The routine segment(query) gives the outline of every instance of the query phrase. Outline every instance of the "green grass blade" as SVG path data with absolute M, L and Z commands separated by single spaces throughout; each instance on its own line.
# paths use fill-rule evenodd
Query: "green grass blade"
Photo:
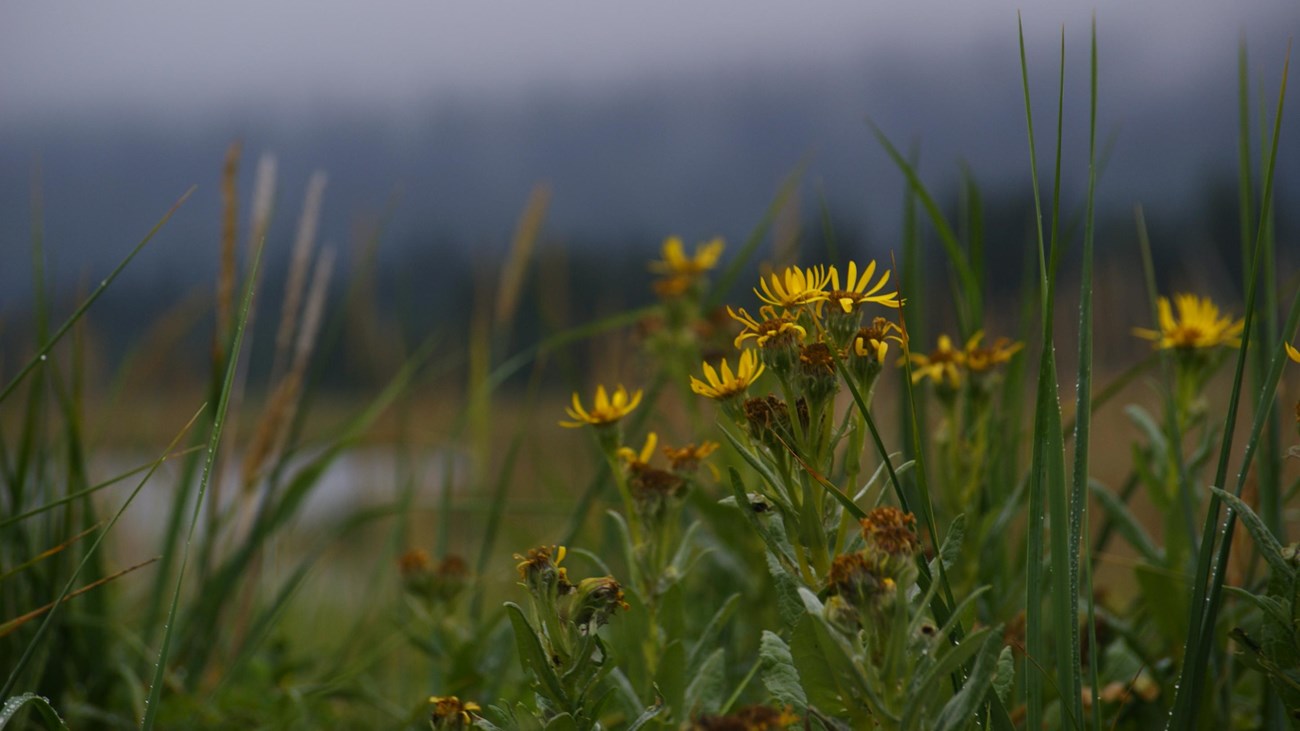
M 1095 191 L 1097 180 L 1096 156 L 1097 56 L 1096 21 L 1094 16 L 1091 28 L 1090 47 L 1089 164 L 1080 284 L 1079 367 L 1074 430 L 1074 458 L 1070 515 L 1070 580 L 1073 617 L 1078 615 L 1081 552 L 1086 556 L 1086 543 L 1090 530 L 1089 509 L 1089 453 L 1092 399 L 1093 321 L 1092 294 L 1095 224 Z M 1084 589 L 1089 647 L 1098 647 L 1096 640 L 1095 606 L 1090 559 L 1086 564 Z M 1097 659 L 1097 651 L 1088 654 L 1089 682 L 1092 698 L 1100 698 Z M 1072 665 L 1076 670 L 1083 666 L 1081 637 L 1075 620 L 1070 652 Z M 1093 710 L 1092 717 L 1094 731 L 1100 731 L 1100 710 Z M 1083 711 L 1081 699 L 1075 710 L 1082 723 Z
M 110 532 L 144 486 L 152 477 L 155 472 L 168 458 L 175 447 L 189 430 L 202 412 L 202 407 L 177 434 L 162 456 L 149 465 L 146 473 L 104 528 L 84 552 L 81 562 L 69 577 L 60 593 L 53 602 L 51 608 L 45 615 L 22 655 L 14 665 L 4 685 L 0 687 L 0 698 L 9 696 L 34 652 L 49 629 L 64 599 L 69 595 L 82 571 L 95 555 L 106 535 Z
M 0 708 L 0 729 L 5 729 L 21 710 L 29 706 L 35 710 L 43 725 L 48 729 L 59 729 L 63 731 L 68 731 L 67 727 L 53 707 L 47 699 L 33 693 L 25 693 L 11 698 L 6 698 Z
M 9 526 L 45 512 L 68 504 L 125 480 L 140 473 L 151 469 L 158 464 L 156 461 L 139 466 L 81 490 L 73 492 L 50 502 L 15 515 L 0 519 L 0 530 Z M 183 456 L 191 452 L 194 448 L 190 448 L 171 453 L 165 456 L 164 460 Z
M 213 471 L 232 391 L 249 313 L 251 309 L 263 248 L 259 245 L 254 256 L 242 301 L 237 325 L 225 370 L 225 374 L 217 408 L 214 414 L 203 469 L 186 539 L 182 549 L 181 561 L 156 663 L 141 727 L 142 731 L 150 731 L 156 722 L 172 639 L 175 631 L 178 607 L 188 562 L 189 554 L 204 497 Z
M 1191 605 L 1193 613 L 1184 652 L 1185 661 L 1180 673 L 1177 693 L 1167 728 L 1173 729 L 1186 728 L 1193 720 L 1196 706 L 1203 692 L 1224 576 L 1220 570 L 1211 581 L 1210 574 L 1214 540 L 1221 504 L 1220 498 L 1215 494 L 1210 500 L 1198 558 Z M 1261 247 L 1255 244 L 1253 250 L 1250 279 L 1246 300 L 1242 343 L 1239 349 L 1217 468 L 1213 485 L 1222 486 L 1226 480 L 1250 339 L 1249 335 L 1254 317 Z M 1269 159 L 1266 167 L 1263 193 L 1261 197 L 1259 226 L 1256 235 L 1257 240 L 1263 235 L 1272 201 L 1275 165 L 1289 69 L 1290 46 L 1284 62 Z M 1230 512 L 1227 523 L 1228 529 L 1219 555 L 1225 562 L 1231 547 L 1229 538 L 1234 516 Z M 1265 412 L 1274 397 L 1273 392 L 1264 392 L 1261 397 L 1270 401 L 1258 404 L 1257 413 Z M 1247 448 L 1252 452 L 1257 438 L 1253 434 Z
M 1060 257 L 1059 224 L 1064 75 L 1064 35 L 1062 31 L 1059 79 L 1057 140 L 1052 202 L 1052 229 L 1049 249 L 1043 234 L 1041 198 L 1038 191 L 1036 149 L 1033 130 L 1032 110 L 1022 25 L 1019 34 L 1022 76 L 1036 212 L 1040 270 L 1042 334 L 1030 475 L 1026 599 L 1026 651 L 1030 658 L 1047 668 L 1047 643 L 1044 635 L 1042 598 L 1044 583 L 1042 559 L 1047 553 L 1043 544 L 1044 516 L 1051 535 L 1050 580 L 1051 627 L 1055 638 L 1077 640 L 1077 615 L 1071 613 L 1071 606 L 1077 606 L 1077 587 L 1069 582 L 1069 510 L 1065 480 L 1064 441 L 1054 349 L 1053 323 L 1055 274 Z M 1080 669 L 1071 665 L 1071 652 L 1059 650 L 1056 654 L 1057 684 L 1062 702 L 1062 715 L 1075 728 L 1081 720 Z M 1042 725 L 1044 678 L 1040 673 L 1027 672 L 1028 727 L 1036 728 Z
M 936 202 L 925 187 L 918 174 L 876 124 L 868 119 L 868 123 L 877 139 L 897 167 L 902 171 L 915 195 L 925 209 L 951 263 L 955 270 L 959 287 L 953 292 L 954 300 L 958 305 L 959 330 L 963 340 L 977 329 L 978 320 L 974 319 L 976 313 L 971 306 L 972 298 L 977 302 L 981 288 L 966 252 L 962 249 L 959 239 Z
M 18 372 L 0 392 L 0 404 L 4 401 L 32 370 L 45 360 L 50 351 L 112 283 L 125 268 L 168 221 L 175 212 L 190 196 L 196 188 L 192 186 L 185 194 L 181 196 L 148 233 L 76 309 L 62 325 L 48 338 L 44 342 L 33 357 Z

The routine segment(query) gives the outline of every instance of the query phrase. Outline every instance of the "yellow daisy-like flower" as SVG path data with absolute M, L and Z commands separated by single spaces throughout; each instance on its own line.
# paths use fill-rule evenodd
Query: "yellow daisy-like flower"
M 454 729 L 469 728 L 473 721 L 471 714 L 482 711 L 479 705 L 471 701 L 461 701 L 457 696 L 449 696 L 443 697 L 433 696 L 429 698 L 429 703 L 434 706 L 432 713 L 432 721 L 434 729 Z
M 1221 346 L 1239 347 L 1244 322 L 1220 315 L 1218 307 L 1208 298 L 1201 298 L 1194 294 L 1176 294 L 1173 307 L 1166 296 L 1158 299 L 1159 331 L 1142 328 L 1134 328 L 1135 335 L 1155 342 L 1158 349 L 1200 349 Z M 1173 312 L 1174 305 L 1179 313 L 1176 319 Z
M 851 313 L 856 306 L 868 302 L 873 302 L 892 308 L 900 307 L 897 291 L 878 295 L 890 278 L 890 271 L 886 270 L 877 283 L 868 287 L 877 267 L 876 262 L 872 259 L 859 277 L 856 262 L 850 261 L 848 266 L 845 288 L 841 290 L 838 270 L 833 265 L 829 269 L 831 290 L 828 295 L 829 301 L 838 304 L 845 314 Z
M 910 353 L 910 359 L 914 366 L 911 379 L 914 384 L 927 377 L 940 384 L 944 384 L 954 387 L 960 385 L 961 379 L 960 368 L 964 365 L 965 357 L 964 351 L 953 347 L 951 338 L 946 335 L 939 335 L 937 348 L 928 355 Z
M 762 320 L 755 319 L 743 307 L 736 310 L 727 307 L 728 314 L 735 320 L 743 324 L 745 328 L 734 340 L 734 344 L 737 349 L 741 348 L 745 340 L 753 338 L 758 348 L 766 347 L 769 343 L 774 344 L 801 341 L 807 337 L 806 329 L 798 323 L 796 317 L 788 313 L 778 315 L 772 306 L 766 305 L 758 310 Z
M 864 358 L 873 358 L 880 363 L 884 363 L 888 350 L 888 340 L 893 340 L 902 344 L 902 331 L 897 324 L 889 321 L 882 317 L 876 317 L 870 326 L 860 328 L 855 334 L 852 342 L 854 355 Z
M 641 389 L 630 395 L 621 384 L 610 397 L 603 386 L 597 386 L 593 408 L 589 411 L 582 406 L 578 394 L 574 393 L 572 399 L 572 406 L 566 408 L 566 412 L 573 421 L 559 421 L 560 426 L 571 428 L 578 428 L 588 425 L 601 426 L 615 423 L 632 411 L 639 405 L 643 395 Z
M 754 350 L 746 350 L 739 356 L 736 372 L 733 373 L 725 358 L 720 363 L 721 376 L 708 362 L 703 362 L 703 370 L 707 383 L 691 375 L 689 384 L 694 393 L 718 400 L 723 400 L 743 393 L 766 369 L 759 361 Z
M 643 467 L 647 465 L 658 443 L 658 438 L 656 432 L 651 432 L 647 434 L 645 444 L 639 453 L 630 447 L 626 446 L 620 447 L 617 452 L 617 456 L 633 468 L 640 466 Z
M 692 443 L 679 448 L 665 447 L 662 451 L 671 463 L 671 469 L 675 472 L 694 472 L 700 463 L 720 447 L 719 442 L 705 441 L 697 445 Z
M 651 262 L 650 267 L 652 271 L 672 277 L 689 277 L 701 274 L 712 269 L 717 265 L 725 246 L 723 239 L 719 237 L 697 245 L 693 256 L 686 255 L 682 239 L 677 236 L 671 236 L 664 240 L 662 248 L 662 260 Z
M 1289 343 L 1284 343 L 1286 351 L 1290 359 L 1300 364 L 1300 350 L 1298 350 Z
M 760 280 L 761 291 L 755 287 L 754 292 L 764 302 L 774 306 L 789 308 L 824 301 L 829 297 L 825 290 L 831 279 L 831 272 L 820 266 L 810 268 L 788 267 L 781 274 L 773 273 L 768 277 Z
M 969 372 L 976 373 L 983 373 L 989 371 L 995 366 L 1009 362 L 1012 356 L 1024 347 L 1024 342 L 1014 342 L 1005 337 L 999 338 L 990 345 L 981 347 L 980 343 L 984 335 L 982 330 L 974 334 L 968 341 L 964 349 L 964 365 Z

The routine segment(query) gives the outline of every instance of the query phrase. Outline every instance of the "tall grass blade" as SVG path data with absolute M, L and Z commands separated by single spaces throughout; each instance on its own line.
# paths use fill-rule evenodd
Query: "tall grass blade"
M 1059 226 L 1064 77 L 1064 34 L 1062 30 L 1059 75 L 1057 141 L 1052 200 L 1050 250 L 1043 234 L 1041 198 L 1039 192 L 1031 102 L 1022 23 L 1019 32 L 1022 77 L 1030 152 L 1039 251 L 1041 298 L 1041 349 L 1034 421 L 1035 427 L 1030 469 L 1026 601 L 1026 650 L 1030 660 L 1048 667 L 1042 600 L 1045 581 L 1042 562 L 1044 554 L 1043 536 L 1045 515 L 1051 540 L 1050 595 L 1052 632 L 1059 641 L 1077 642 L 1077 615 L 1070 612 L 1077 604 L 1077 586 L 1070 582 L 1069 508 L 1066 497 L 1063 430 L 1055 359 L 1053 329 L 1055 276 L 1060 256 Z M 1080 667 L 1071 664 L 1072 651 L 1058 647 L 1056 654 L 1057 683 L 1063 717 L 1075 728 L 1082 720 Z M 1028 727 L 1037 729 L 1042 724 L 1044 679 L 1041 673 L 1027 672 Z
M 1089 455 L 1092 400 L 1093 323 L 1092 296 L 1095 225 L 1094 208 L 1097 177 L 1096 163 L 1097 56 L 1096 21 L 1094 16 L 1091 28 L 1090 46 L 1089 139 L 1089 166 L 1080 281 L 1079 368 L 1076 398 L 1076 414 L 1074 428 L 1074 458 L 1070 507 L 1069 566 L 1072 616 L 1078 617 L 1081 549 L 1085 548 L 1090 527 L 1089 509 Z M 1089 647 L 1097 647 L 1095 619 L 1095 605 L 1091 580 L 1091 561 L 1087 562 L 1085 587 L 1087 624 Z M 1070 660 L 1076 671 L 1083 666 L 1082 646 L 1077 619 L 1072 625 L 1074 632 L 1071 639 Z M 1091 698 L 1100 698 L 1096 652 L 1090 652 L 1088 661 Z M 1091 714 L 1094 731 L 1100 731 L 1100 710 L 1095 708 Z M 1081 697 L 1074 712 L 1083 720 Z
M 34 368 L 46 359 L 50 351 L 83 315 L 134 258 L 153 238 L 162 227 L 195 190 L 197 186 L 193 186 L 181 196 L 138 244 L 131 251 L 95 288 L 92 292 L 51 336 L 45 340 L 34 355 L 0 391 L 0 404 L 4 401 Z
M 162 456 L 153 462 L 144 476 L 135 487 L 113 517 L 86 550 L 78 567 L 72 572 L 59 595 L 50 606 L 49 610 L 24 652 L 12 669 L 4 685 L 0 687 L 0 698 L 8 697 L 44 636 L 48 632 L 60 605 L 70 594 L 74 585 L 82 570 L 93 558 L 102 542 L 158 468 L 168 459 L 175 447 L 188 432 L 204 409 L 200 408 L 175 436 Z
M 232 341 L 219 400 L 214 415 L 203 468 L 186 538 L 181 551 L 181 560 L 159 650 L 141 727 L 142 731 L 149 731 L 155 725 L 173 636 L 175 632 L 178 606 L 187 568 L 189 553 L 203 502 L 218 456 L 218 449 L 233 388 L 247 321 L 254 297 L 254 288 L 263 250 L 260 244 L 254 255 Z
M 1177 690 L 1167 729 L 1183 729 L 1193 722 L 1196 706 L 1202 696 L 1213 642 L 1213 629 L 1217 621 L 1225 566 L 1220 565 L 1212 579 L 1210 575 L 1216 529 L 1222 500 L 1216 495 L 1212 495 L 1203 528 L 1191 603 L 1192 613 Z M 1256 302 L 1261 247 L 1257 243 L 1264 234 L 1272 201 L 1276 158 L 1289 71 L 1290 49 L 1289 44 L 1282 73 L 1270 153 L 1266 167 L 1260 205 L 1259 223 L 1255 236 L 1244 318 L 1242 343 L 1238 351 L 1229 405 L 1226 413 L 1221 446 L 1213 486 L 1225 484 L 1231 451 Z M 1230 510 L 1222 536 L 1224 545 L 1218 554 L 1225 565 L 1229 554 L 1235 515 Z M 1265 414 L 1275 397 L 1272 391 L 1263 391 L 1256 409 L 1257 414 Z M 1253 452 L 1258 437 L 1253 434 L 1246 450 Z
M 958 284 L 953 294 L 958 307 L 959 329 L 962 341 L 978 328 L 981 286 L 966 253 L 962 248 L 957 235 L 947 221 L 937 203 L 923 184 L 918 174 L 876 124 L 868 118 L 867 123 L 890 158 L 906 177 L 911 189 L 926 211 L 950 261 L 955 270 Z

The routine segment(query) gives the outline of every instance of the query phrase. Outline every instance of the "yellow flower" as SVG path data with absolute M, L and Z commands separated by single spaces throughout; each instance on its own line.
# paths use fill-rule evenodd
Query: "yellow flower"
M 1169 298 L 1160 297 L 1158 301 L 1159 331 L 1136 327 L 1133 331 L 1135 335 L 1155 342 L 1158 349 L 1186 349 L 1209 348 L 1220 346 L 1239 346 L 1244 323 L 1240 320 L 1234 321 L 1229 317 L 1220 317 L 1219 308 L 1208 298 L 1201 298 L 1193 294 L 1177 294 L 1174 299 L 1179 315 L 1175 319 Z
M 705 441 L 697 445 L 692 443 L 679 448 L 665 447 L 663 452 L 670 462 L 673 471 L 690 473 L 695 471 L 701 461 L 705 459 L 720 447 L 719 442 Z
M 956 387 L 961 383 L 960 369 L 964 364 L 965 352 L 954 348 L 950 337 L 946 335 L 939 335 L 937 348 L 928 355 L 910 354 L 910 359 L 914 366 L 911 379 L 914 384 L 927 377 L 938 383 Z
M 746 339 L 754 338 L 757 346 L 761 348 L 770 344 L 774 346 L 802 340 L 807 336 L 806 329 L 797 323 L 797 318 L 789 313 L 777 315 L 775 308 L 766 304 L 758 311 L 763 320 L 757 320 L 743 308 L 732 310 L 729 306 L 726 311 L 733 319 L 743 324 L 745 328 L 734 340 L 735 347 L 740 349 Z
M 898 325 L 881 317 L 875 317 L 871 326 L 860 328 L 853 337 L 853 351 L 859 358 L 874 358 L 876 362 L 883 363 L 888 351 L 888 340 L 894 340 L 902 344 L 901 330 Z
M 630 468 L 643 467 L 647 465 L 657 445 L 658 439 L 656 432 L 649 432 L 644 445 L 639 453 L 635 451 L 630 447 L 624 446 L 619 448 L 617 452 L 618 457 L 628 463 Z
M 693 256 L 686 256 L 682 239 L 676 236 L 671 236 L 664 240 L 662 248 L 663 260 L 651 262 L 650 267 L 652 271 L 672 277 L 690 277 L 701 274 L 714 268 L 717 264 L 725 246 L 723 239 L 719 237 L 697 245 Z
M 789 267 L 780 274 L 773 273 L 767 278 L 760 280 L 761 292 L 755 287 L 754 292 L 764 302 L 774 306 L 785 307 L 793 307 L 827 300 L 828 296 L 824 290 L 831 280 L 831 273 L 821 266 L 805 269 L 797 267 Z
M 859 279 L 856 262 L 849 261 L 845 289 L 840 289 L 839 274 L 835 266 L 829 268 L 831 291 L 828 296 L 830 301 L 838 304 L 845 314 L 851 313 L 854 307 L 865 302 L 875 302 L 888 307 L 896 308 L 900 306 L 896 292 L 877 294 L 887 283 L 891 274 L 887 269 L 879 281 L 868 290 L 868 286 L 876 270 L 876 262 L 871 260 Z
M 1284 343 L 1286 351 L 1291 360 L 1300 363 L 1300 350 L 1298 350 L 1289 343 Z
M 443 697 L 433 696 L 429 698 L 429 703 L 434 706 L 432 713 L 432 721 L 434 729 L 456 729 L 469 728 L 473 721 L 471 714 L 482 711 L 479 705 L 471 701 L 461 701 L 457 696 L 449 696 Z
M 755 351 L 747 350 L 742 353 L 738 360 L 737 370 L 733 373 L 725 358 L 720 362 L 721 378 L 717 370 L 706 362 L 703 363 L 703 370 L 707 383 L 691 375 L 689 382 L 694 393 L 718 400 L 723 400 L 744 392 L 765 370 L 765 366 L 759 363 Z
M 638 390 L 631 396 L 621 384 L 610 398 L 603 385 L 597 387 L 593 408 L 589 411 L 583 407 L 576 392 L 572 395 L 572 407 L 566 407 L 566 412 L 573 421 L 559 421 L 560 426 L 571 428 L 578 428 L 588 425 L 600 426 L 613 424 L 635 409 L 642 399 L 642 391 Z
M 1013 355 L 1024 347 L 1024 342 L 1014 342 L 1005 337 L 998 338 L 993 344 L 986 346 L 979 346 L 984 334 L 983 331 L 979 331 L 968 340 L 964 350 L 964 365 L 967 370 L 973 373 L 984 373 L 997 365 L 1007 363 Z

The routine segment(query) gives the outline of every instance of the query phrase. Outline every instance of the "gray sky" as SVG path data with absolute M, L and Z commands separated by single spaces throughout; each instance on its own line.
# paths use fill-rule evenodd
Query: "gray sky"
M 743 72 L 756 73 L 864 55 L 916 63 L 1014 44 L 1016 10 L 1022 4 L 1027 37 L 1036 45 L 1050 44 L 1063 23 L 1080 53 L 1091 13 L 1096 11 L 1104 47 L 1126 55 L 1126 82 L 1193 85 L 1199 68 L 1233 54 L 1238 33 L 1275 38 L 1293 34 L 1300 14 L 1294 0 L 1099 0 L 1095 3 L 1002 0 L 921 2 L 847 0 L 801 3 L 766 0 L 663 0 L 632 2 L 551 0 L 352 2 L 336 0 L 226 0 L 219 2 L 128 0 L 84 3 L 8 0 L 0 5 L 0 118 L 55 117 L 101 103 L 134 108 L 147 114 L 163 111 L 200 114 L 234 103 L 258 104 L 285 111 L 325 101 L 398 106 L 440 94 L 507 95 L 544 86 L 588 90 L 640 80 Z

